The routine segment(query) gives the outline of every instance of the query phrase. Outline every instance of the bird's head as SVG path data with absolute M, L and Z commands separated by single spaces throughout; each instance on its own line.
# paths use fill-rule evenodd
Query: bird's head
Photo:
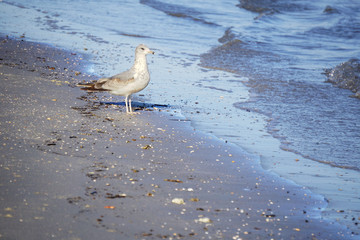
M 146 45 L 142 44 L 140 44 L 136 49 L 136 53 L 147 55 L 145 54 L 154 54 L 155 52 L 150 50 Z

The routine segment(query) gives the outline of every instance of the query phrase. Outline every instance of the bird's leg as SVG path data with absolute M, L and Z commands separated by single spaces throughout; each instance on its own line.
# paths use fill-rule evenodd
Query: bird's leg
M 138 114 L 138 112 L 133 112 L 132 107 L 132 103 L 131 96 L 128 97 L 129 105 L 129 111 L 126 113 L 131 114 Z
M 128 96 L 126 96 L 125 101 L 126 108 L 126 112 L 129 113 L 128 106 Z
M 132 109 L 132 103 L 131 105 L 132 101 L 130 96 L 129 99 L 129 112 L 132 113 L 133 112 Z

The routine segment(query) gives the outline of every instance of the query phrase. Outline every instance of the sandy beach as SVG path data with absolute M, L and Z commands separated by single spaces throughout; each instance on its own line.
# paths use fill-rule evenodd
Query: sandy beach
M 165 107 L 152 107 L 151 103 L 138 109 L 136 115 L 127 115 L 122 104 L 111 105 L 100 101 L 97 94 L 89 94 L 74 87 L 75 83 L 92 78 L 82 72 L 86 64 L 86 56 L 18 39 L 1 38 L 0 47 L 0 82 L 2 86 L 0 92 L 1 107 L 0 124 L 0 201 L 0 239 L 212 239 L 357 239 L 350 230 L 336 222 L 331 222 L 321 217 L 321 210 L 325 208 L 327 203 L 322 197 L 262 169 L 258 162 L 252 162 L 246 153 L 233 145 L 197 131 L 172 109 Z

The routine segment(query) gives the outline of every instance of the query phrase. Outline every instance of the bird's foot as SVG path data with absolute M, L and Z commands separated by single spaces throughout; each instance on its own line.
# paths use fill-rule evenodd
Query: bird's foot
M 132 112 L 127 112 L 127 114 L 132 115 L 140 114 L 140 112 L 136 112 L 130 111 Z

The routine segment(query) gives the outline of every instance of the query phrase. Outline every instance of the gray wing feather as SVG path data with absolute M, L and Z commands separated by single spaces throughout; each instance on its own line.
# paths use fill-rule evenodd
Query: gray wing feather
M 135 80 L 134 79 L 134 75 L 131 70 L 129 70 L 124 72 L 113 76 L 108 78 L 103 78 L 98 80 L 95 87 L 99 89 L 104 89 L 111 90 L 120 88 L 131 81 Z

